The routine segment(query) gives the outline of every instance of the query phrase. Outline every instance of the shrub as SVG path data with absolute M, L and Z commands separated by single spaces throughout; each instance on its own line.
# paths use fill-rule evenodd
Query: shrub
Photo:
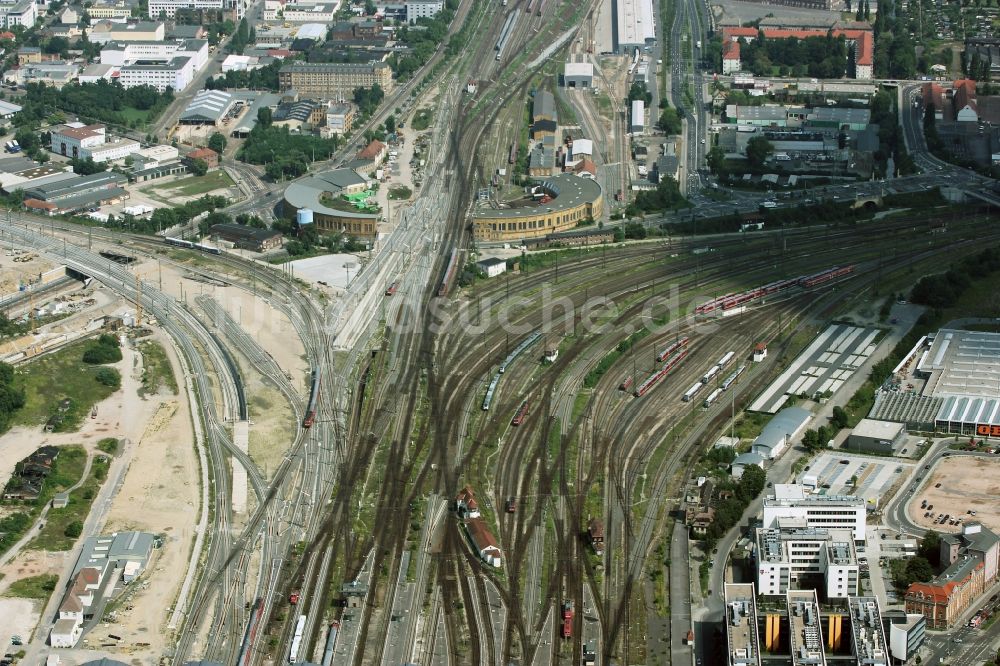
M 115 368 L 102 368 L 96 373 L 95 378 L 99 383 L 117 390 L 121 384 L 121 375 Z
M 72 522 L 67 525 L 64 531 L 64 535 L 71 538 L 75 538 L 79 537 L 82 533 L 83 529 L 83 525 L 81 521 L 77 520 Z

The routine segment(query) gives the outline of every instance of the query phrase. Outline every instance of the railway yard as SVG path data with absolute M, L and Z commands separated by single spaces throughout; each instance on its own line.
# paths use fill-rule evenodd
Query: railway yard
M 683 522 L 685 500 L 712 444 L 752 419 L 799 400 L 818 415 L 843 403 L 895 321 L 885 314 L 918 279 L 1000 242 L 995 208 L 946 204 L 769 226 L 753 233 L 659 233 L 642 240 L 531 250 L 520 244 L 477 244 L 472 221 L 474 207 L 532 195 L 512 169 L 528 146 L 530 100 L 542 86 L 552 87 L 563 130 L 591 136 L 605 207 L 596 233 L 625 207 L 610 200 L 633 182 L 626 104 L 632 55 L 594 54 L 611 22 L 611 1 L 497 0 L 488 4 L 461 1 L 452 34 L 460 30 L 467 47 L 427 63 L 419 107 L 433 109 L 423 184 L 366 252 L 357 252 L 358 270 L 331 295 L 284 266 L 185 240 L 107 230 L 15 210 L 0 222 L 5 311 L 20 328 L 0 346 L 17 382 L 77 345 L 119 344 L 119 384 L 80 408 L 51 394 L 44 418 L 16 421 L 0 439 L 0 480 L 23 473 L 15 464 L 43 446 L 82 448 L 80 484 L 64 483 L 73 508 L 93 465 L 107 465 L 106 476 L 89 488 L 77 535 L 56 549 L 38 546 L 46 523 L 60 520 L 55 496 L 47 497 L 14 543 L 0 541 L 0 614 L 17 614 L 18 663 L 80 664 L 102 658 L 133 663 L 315 664 L 457 666 L 704 663 L 691 648 L 696 603 L 710 599 Z M 64 649 L 55 644 L 86 579 L 77 559 L 91 537 L 133 531 L 150 534 L 149 567 L 120 586 L 97 583 L 97 613 Z M 829 451 L 804 468 L 830 495 L 852 489 L 874 504 L 923 464 Z M 962 485 L 959 455 L 937 462 L 914 501 L 979 508 L 993 528 L 991 460 L 977 459 L 980 481 Z M 681 40 L 704 33 L 702 7 L 678 1 L 675 25 L 655 28 L 677 63 Z M 682 112 L 690 188 L 706 151 L 698 142 L 702 111 Z M 557 87 L 563 61 L 593 62 L 598 93 Z M 503 274 L 476 275 L 476 261 L 506 251 Z M 29 599 L 10 592 L 44 574 L 52 588 Z M 62 431 L 61 413 L 81 409 L 79 423 Z M 668 86 L 660 95 L 680 100 L 678 70 Z M 700 68 L 687 58 L 682 66 L 700 81 Z M 0 520 L 22 505 L 3 504 Z

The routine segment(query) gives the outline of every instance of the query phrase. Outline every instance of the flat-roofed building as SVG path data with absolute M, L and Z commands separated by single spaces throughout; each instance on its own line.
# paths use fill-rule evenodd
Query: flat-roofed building
M 105 44 L 112 41 L 126 42 L 131 41 L 162 41 L 165 37 L 165 27 L 163 22 L 143 21 L 132 23 L 122 23 L 105 20 L 96 23 L 88 30 L 88 38 L 92 43 Z
M 654 13 L 652 0 L 614 0 L 615 8 L 615 49 L 620 55 L 638 48 L 642 48 L 655 42 L 656 37 Z
M 637 99 L 632 101 L 631 105 L 630 128 L 630 132 L 635 133 L 644 133 L 646 124 L 645 121 L 645 101 Z
M 883 615 L 889 625 L 889 648 L 893 658 L 902 662 L 907 662 L 914 657 L 926 639 L 926 619 L 923 615 L 916 613 L 908 613 L 900 611 L 891 611 Z
M 757 529 L 757 588 L 761 594 L 770 596 L 783 595 L 790 589 L 823 585 L 826 599 L 843 598 L 857 593 L 860 573 L 859 565 L 850 530 L 811 529 L 806 527 L 803 519 L 785 519 L 780 521 L 780 529 Z
M 724 587 L 726 638 L 727 636 L 727 665 L 732 666 L 760 666 L 761 660 L 758 635 L 756 597 L 753 584 L 742 584 L 726 583 Z
M 188 106 L 181 114 L 179 118 L 179 124 L 193 124 L 216 125 L 223 119 L 233 106 L 235 100 L 232 94 L 224 91 L 214 90 L 202 90 L 197 93 Z
M 593 88 L 594 71 L 592 63 L 580 62 L 571 62 L 565 64 L 563 81 L 566 88 Z
M 826 666 L 827 662 L 824 647 L 818 600 L 815 590 L 791 590 L 786 593 L 786 603 L 789 627 L 789 645 L 793 666 Z
M 890 666 L 890 655 L 885 636 L 885 631 L 878 601 L 875 597 L 853 596 L 847 600 L 850 617 L 853 653 L 858 666 Z
M 285 65 L 279 72 L 279 85 L 283 91 L 293 89 L 302 94 L 320 95 L 329 98 L 350 98 L 356 88 L 370 88 L 376 85 L 387 91 L 391 87 L 392 81 L 391 67 L 387 63 L 379 61 L 366 63 L 318 63 L 296 62 Z
M 597 220 L 603 211 L 603 196 L 601 186 L 595 179 L 582 177 L 572 174 L 559 174 L 542 180 L 539 184 L 542 199 L 519 206 L 502 208 L 481 207 L 473 213 L 473 225 L 476 238 L 482 241 L 501 241 L 540 237 L 577 226 L 580 222 L 589 218 Z
M 865 539 L 866 509 L 864 499 L 852 496 L 826 495 L 813 495 L 805 493 L 805 487 L 800 484 L 775 484 L 771 493 L 763 498 L 762 528 L 779 528 L 779 519 L 790 518 L 804 519 L 806 528 L 850 529 L 856 544 L 863 543 Z
M 852 431 L 848 439 L 848 446 L 851 450 L 886 454 L 890 454 L 906 441 L 907 432 L 904 423 L 877 420 L 871 419 L 862 419 Z

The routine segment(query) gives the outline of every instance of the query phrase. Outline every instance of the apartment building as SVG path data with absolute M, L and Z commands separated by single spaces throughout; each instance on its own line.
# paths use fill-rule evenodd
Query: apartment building
M 121 42 L 140 41 L 163 41 L 165 36 L 165 25 L 161 22 L 152 22 L 122 23 L 105 20 L 96 23 L 88 30 L 88 39 L 92 42 L 98 44 L 106 44 L 113 41 Z
M 87 9 L 87 13 L 94 19 L 112 19 L 129 18 L 132 14 L 131 6 L 123 0 L 112 1 L 106 0 L 99 0 Z
M 11 28 L 18 25 L 29 28 L 34 26 L 38 18 L 37 7 L 34 0 L 19 0 L 16 2 L 0 2 L 0 25 L 5 28 Z
M 851 532 L 847 529 L 832 530 L 807 528 L 801 519 L 783 519 L 779 529 L 760 529 L 756 530 L 757 554 L 757 588 L 762 595 L 783 595 L 790 589 L 815 586 L 824 590 L 826 599 L 843 598 L 857 593 L 860 570 Z
M 763 499 L 763 528 L 779 528 L 778 520 L 784 518 L 796 518 L 805 520 L 805 526 L 809 528 L 836 529 L 850 529 L 856 544 L 863 544 L 865 539 L 866 507 L 863 499 L 851 496 L 827 495 L 809 495 L 802 484 L 775 484 L 772 493 Z
M 405 14 L 407 22 L 413 23 L 420 18 L 432 18 L 444 9 L 444 0 L 408 0 L 405 4 Z
M 385 62 L 355 63 L 317 63 L 296 62 L 285 65 L 279 72 L 279 84 L 282 91 L 293 89 L 304 95 L 317 95 L 329 98 L 349 98 L 356 87 L 368 88 L 378 85 L 384 90 L 388 90 L 392 83 L 391 67 Z

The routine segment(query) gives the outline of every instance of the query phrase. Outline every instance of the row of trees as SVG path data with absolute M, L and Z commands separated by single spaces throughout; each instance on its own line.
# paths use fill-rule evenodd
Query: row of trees
M 9 427 L 15 413 L 25 405 L 25 395 L 23 389 L 15 386 L 14 379 L 14 367 L 0 361 L 0 432 L 6 431 Z M 4 314 L 2 319 L 7 320 Z
M 319 234 L 314 225 L 299 228 L 293 220 L 279 219 L 273 223 L 272 228 L 294 239 L 285 243 L 285 250 L 288 255 L 293 257 L 307 255 L 321 251 L 334 253 L 341 252 L 354 252 L 364 249 L 364 245 L 356 238 L 339 233 L 329 234 Z
M 677 181 L 671 175 L 660 174 L 659 182 L 655 190 L 640 191 L 633 202 L 628 205 L 625 212 L 627 216 L 632 217 L 638 216 L 644 213 L 655 212 L 679 208 L 688 205 L 680 191 Z
M 17 126 L 36 128 L 53 114 L 59 112 L 75 115 L 87 120 L 126 126 L 130 125 L 130 120 L 124 112 L 128 109 L 146 111 L 152 116 L 159 114 L 174 100 L 173 92 L 169 88 L 161 94 L 153 86 L 137 86 L 126 89 L 119 84 L 102 80 L 94 83 L 70 83 L 58 89 L 39 83 L 29 83 L 26 87 L 26 93 L 17 101 L 24 109 L 12 120 Z
M 255 90 L 264 90 L 275 92 L 279 91 L 279 71 L 285 62 L 280 59 L 276 59 L 262 68 L 246 71 L 230 71 L 207 80 L 205 84 L 206 89 L 216 89 L 221 90 L 235 88 L 241 88 Z
M 910 301 L 934 308 L 943 308 L 953 305 L 966 291 L 972 283 L 970 276 L 975 276 L 980 279 L 991 276 L 1000 271 L 1000 249 L 992 247 L 983 250 L 976 255 L 963 259 L 946 272 L 922 277 L 911 290 Z
M 425 17 L 417 19 L 415 27 L 405 26 L 398 31 L 397 40 L 407 46 L 410 50 L 404 54 L 395 53 L 387 60 L 397 79 L 404 80 L 409 78 L 429 61 L 438 47 L 448 37 L 448 30 L 458 6 L 458 0 L 446 0 L 445 5 L 439 13 L 433 17 Z

